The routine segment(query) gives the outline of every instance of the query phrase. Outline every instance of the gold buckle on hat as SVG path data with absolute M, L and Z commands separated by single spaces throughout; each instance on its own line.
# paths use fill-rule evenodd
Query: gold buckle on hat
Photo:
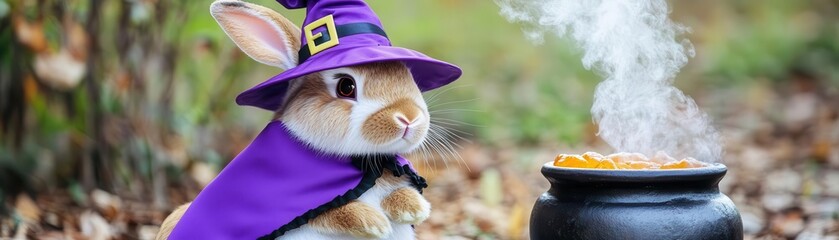
M 309 49 L 310 55 L 314 55 L 319 52 L 339 44 L 338 35 L 335 24 L 334 20 L 333 15 L 330 14 L 310 23 L 303 28 L 306 38 L 307 44 Z M 314 40 L 323 37 L 323 31 L 313 35 L 312 31 L 321 26 L 326 26 L 326 31 L 329 35 L 329 40 L 320 44 L 315 44 Z

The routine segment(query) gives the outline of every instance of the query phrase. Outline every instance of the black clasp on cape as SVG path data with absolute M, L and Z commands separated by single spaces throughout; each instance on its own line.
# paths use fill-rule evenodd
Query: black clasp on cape
M 395 176 L 399 177 L 403 175 L 407 175 L 413 186 L 422 194 L 424 188 L 428 187 L 426 180 L 411 169 L 409 165 L 400 165 L 396 155 L 366 155 L 364 156 L 355 156 L 351 158 L 353 165 L 362 170 L 366 175 L 370 174 L 374 175 L 376 179 L 382 175 L 384 169 L 390 170 Z

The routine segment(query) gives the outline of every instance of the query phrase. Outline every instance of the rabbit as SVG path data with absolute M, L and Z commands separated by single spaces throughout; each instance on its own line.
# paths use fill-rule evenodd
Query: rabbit
M 430 116 L 426 102 L 408 67 L 400 61 L 385 61 L 330 69 L 305 75 L 291 80 L 282 104 L 277 109 L 273 120 L 282 122 L 296 138 L 313 149 L 324 153 L 344 156 L 378 154 L 403 154 L 417 150 L 426 139 L 430 125 Z M 431 214 L 431 205 L 404 175 L 399 177 L 385 172 L 374 186 L 359 197 L 342 206 L 328 210 L 299 227 L 291 230 L 276 238 L 282 240 L 305 239 L 416 239 L 413 225 L 422 223 Z M 243 52 L 258 62 L 283 69 L 290 69 L 298 64 L 298 52 L 301 47 L 300 28 L 278 13 L 268 8 L 254 4 L 235 0 L 218 0 L 211 4 L 211 13 L 225 32 Z M 156 239 L 166 239 L 192 204 L 186 203 L 176 209 L 164 220 Z

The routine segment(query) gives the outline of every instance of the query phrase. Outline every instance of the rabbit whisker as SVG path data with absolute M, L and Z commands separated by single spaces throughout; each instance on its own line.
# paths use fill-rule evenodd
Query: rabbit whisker
M 417 151 L 418 152 L 422 155 L 423 161 L 426 167 L 426 169 L 430 169 L 432 173 L 436 171 L 435 169 L 431 167 L 431 166 L 428 159 L 430 158 L 429 154 L 430 154 L 427 149 L 428 141 L 424 140 L 423 141 Z
M 454 157 L 457 159 L 460 164 L 466 167 L 468 171 L 471 171 L 463 158 L 459 154 L 455 149 L 455 145 L 457 149 L 463 149 L 463 146 L 458 143 L 454 139 L 460 139 L 464 141 L 471 142 L 471 141 L 449 131 L 445 128 L 441 126 L 437 125 L 432 125 L 432 128 L 437 129 L 442 136 L 441 139 L 446 142 L 450 152 L 454 153 Z
M 443 157 L 449 157 L 454 158 L 460 161 L 464 161 L 456 150 L 454 146 L 461 147 L 449 139 L 444 135 L 440 132 L 439 128 L 433 127 L 429 129 L 431 134 L 430 136 L 434 145 L 433 145 L 437 152 Z M 444 158 L 443 161 L 448 169 L 448 162 Z
M 455 140 L 462 141 L 469 143 L 472 143 L 472 141 L 454 133 L 454 132 L 450 131 L 455 129 L 448 129 L 442 126 L 436 125 L 432 125 L 432 127 L 434 127 L 438 128 L 441 133 L 447 137 Z M 457 146 L 462 148 L 460 145 L 455 142 L 452 142 Z
M 452 126 L 456 126 L 463 125 L 481 128 L 485 127 L 486 126 L 472 124 L 464 122 L 457 120 L 450 119 L 446 119 L 432 118 L 431 121 L 433 123 L 438 123 L 447 125 Z
M 460 112 L 471 112 L 482 113 L 486 113 L 486 111 L 470 109 L 442 109 L 438 110 L 433 110 L 429 111 L 430 114 L 437 113 L 441 113 Z
M 429 105 L 429 109 L 435 108 L 443 106 L 455 104 L 462 103 L 470 102 L 478 100 L 480 98 L 472 98 L 474 99 L 461 100 L 455 101 L 451 101 L 438 104 L 434 105 Z
M 439 96 L 442 94 L 452 90 L 467 87 L 475 85 L 473 84 L 464 84 L 462 85 L 454 86 L 443 89 L 434 93 L 433 94 L 433 95 L 427 98 L 429 100 L 425 101 L 430 105 L 437 101 Z

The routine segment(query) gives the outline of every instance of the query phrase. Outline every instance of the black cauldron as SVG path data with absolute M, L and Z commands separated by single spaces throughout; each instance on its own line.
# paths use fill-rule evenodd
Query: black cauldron
M 554 167 L 550 161 L 543 166 L 541 171 L 551 184 L 550 189 L 538 198 L 534 206 L 530 221 L 530 235 L 533 240 L 548 239 L 712 239 L 743 239 L 743 233 L 740 215 L 732 201 L 719 191 L 718 184 L 728 170 L 723 164 L 717 164 L 702 168 L 671 170 L 604 170 Z

